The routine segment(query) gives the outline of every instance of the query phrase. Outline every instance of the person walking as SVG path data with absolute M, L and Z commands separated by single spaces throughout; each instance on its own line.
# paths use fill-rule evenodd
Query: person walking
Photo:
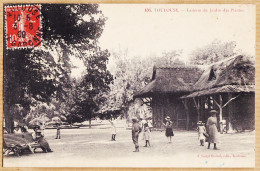
M 210 149 L 210 144 L 213 143 L 214 143 L 214 150 L 218 150 L 217 146 L 216 145 L 218 142 L 218 137 L 217 122 L 217 116 L 216 118 L 217 111 L 215 110 L 211 110 L 210 112 L 210 116 L 207 121 L 207 124 L 206 124 L 209 136 L 208 141 L 208 149 Z
M 133 124 L 132 125 L 132 139 L 135 146 L 135 151 L 132 152 L 139 152 L 139 148 L 138 141 L 139 135 L 142 130 L 142 129 L 139 124 L 137 118 L 133 117 L 132 120 Z
M 162 124 L 166 127 L 166 131 L 165 134 L 168 139 L 168 143 L 171 143 L 171 137 L 174 136 L 172 128 L 172 123 L 173 125 L 172 121 L 171 121 L 169 116 L 168 115 L 165 119 L 166 121 L 165 125 L 164 123 Z

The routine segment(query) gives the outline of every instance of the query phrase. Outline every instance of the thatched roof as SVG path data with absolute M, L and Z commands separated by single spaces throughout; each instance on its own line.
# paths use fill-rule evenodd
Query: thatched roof
M 240 56 L 231 57 L 213 64 L 206 68 L 200 78 L 196 83 L 194 86 L 194 90 L 202 90 L 219 87 L 227 85 L 241 85 L 239 86 L 248 85 L 254 85 L 255 83 L 255 70 L 253 58 L 252 58 L 245 56 L 240 55 Z
M 240 55 L 234 57 L 228 58 L 208 66 L 203 70 L 196 66 L 189 66 L 155 67 L 153 73 L 152 82 L 139 91 L 134 97 L 145 97 L 153 95 L 155 93 L 189 93 L 193 92 L 192 94 L 181 97 L 186 98 L 205 95 L 210 94 L 230 92 L 254 92 L 255 78 L 255 72 L 254 59 L 250 57 Z
M 199 78 L 200 78 L 202 71 L 199 67 L 193 66 L 160 66 L 158 67 L 154 67 L 153 75 L 152 80 L 149 84 L 142 89 L 134 96 L 135 98 L 140 97 L 145 97 L 150 96 L 155 93 L 187 93 L 192 91 L 194 83 L 196 83 Z
M 245 92 L 253 92 L 255 91 L 254 86 L 254 85 L 241 86 L 239 85 L 227 85 L 219 87 L 218 87 L 205 90 L 197 91 L 192 93 L 188 95 L 182 96 L 181 99 L 188 98 L 203 96 L 208 95 L 223 93 L 228 93 Z
M 208 67 L 203 73 L 199 79 L 194 86 L 194 92 L 188 95 L 183 96 L 180 98 L 189 98 L 207 95 L 222 93 L 226 93 L 247 92 L 255 92 L 255 72 L 254 59 L 250 57 L 240 55 L 240 56 L 231 57 L 213 64 Z

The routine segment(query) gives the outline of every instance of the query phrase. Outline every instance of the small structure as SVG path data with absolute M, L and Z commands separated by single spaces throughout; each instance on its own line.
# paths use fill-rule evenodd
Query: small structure
M 254 129 L 254 118 L 255 92 L 254 87 L 255 83 L 254 79 L 255 75 L 254 59 L 249 57 L 240 55 L 222 60 L 203 69 L 198 66 L 183 66 L 161 67 L 155 67 L 153 73 L 152 82 L 145 87 L 134 96 L 136 98 L 142 98 L 145 103 L 150 103 L 153 113 L 153 118 L 154 126 L 158 128 L 162 127 L 162 122 L 165 117 L 169 115 L 173 119 L 175 128 L 184 128 L 189 129 L 197 124 L 195 124 L 199 119 L 206 123 L 208 116 L 208 110 L 215 109 L 219 111 L 218 119 L 220 131 L 223 132 L 223 127 L 220 125 L 224 123 L 224 119 L 227 123 L 227 130 L 237 129 L 237 127 L 242 125 L 242 129 Z

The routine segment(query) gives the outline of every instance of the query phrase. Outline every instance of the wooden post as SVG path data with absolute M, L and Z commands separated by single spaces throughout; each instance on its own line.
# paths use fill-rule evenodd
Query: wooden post
M 155 115 L 154 117 L 155 113 L 155 109 L 154 111 L 155 105 L 154 107 L 155 102 L 154 104 L 154 99 L 153 97 L 151 102 L 152 112 L 152 123 L 154 128 L 155 126 Z
M 189 130 L 189 126 L 190 116 L 188 108 L 188 103 L 187 105 L 188 101 L 189 100 L 185 99 L 183 100 L 182 101 L 185 109 L 186 117 L 186 130 Z
M 232 103 L 228 105 L 228 116 L 226 126 L 226 132 L 230 132 L 233 131 L 232 125 L 232 121 L 231 123 L 233 116 L 232 117 L 233 113 Z M 228 93 L 228 101 L 232 98 L 232 94 L 230 93 Z
M 200 106 L 200 120 L 203 120 L 204 116 L 204 109 L 205 105 L 204 102 L 203 97 L 200 97 L 200 102 L 199 100 Z
M 219 115 L 220 121 L 222 121 L 223 115 L 223 110 L 222 105 L 223 107 L 223 102 L 221 94 L 219 94 L 219 106 L 220 104 L 219 111 Z
M 162 104 L 160 104 L 160 111 L 159 109 L 160 113 L 160 116 L 159 114 L 160 118 L 160 123 L 159 121 L 160 125 L 160 128 L 163 128 L 163 123 L 162 125 L 163 119 L 163 117 L 164 113 Z
M 200 111 L 199 108 L 200 110 L 199 98 L 197 103 L 195 97 L 193 97 L 193 99 L 196 109 L 198 117 L 197 115 L 197 121 L 201 120 L 200 119 Z

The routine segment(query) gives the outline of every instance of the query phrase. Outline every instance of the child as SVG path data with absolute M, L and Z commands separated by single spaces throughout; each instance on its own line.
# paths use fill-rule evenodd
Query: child
M 117 141 L 115 140 L 116 134 L 116 129 L 115 124 L 115 120 L 112 120 L 112 117 L 109 121 L 111 125 L 112 135 L 111 141 Z
M 147 122 L 146 124 L 145 122 L 144 127 L 144 138 L 146 143 L 144 147 L 147 147 L 148 144 L 150 147 L 150 141 L 149 143 L 150 139 L 150 129 Z
M 56 139 L 60 139 L 60 124 L 58 123 L 56 124 L 57 130 Z
M 204 144 L 205 138 L 204 133 L 206 133 L 206 129 L 204 125 L 206 125 L 201 122 L 203 121 L 200 121 L 196 124 L 198 125 L 197 129 L 198 133 L 198 138 L 200 142 L 200 146 L 204 146 Z
M 175 135 L 174 134 L 172 128 L 172 124 L 173 124 L 169 116 L 168 115 L 165 119 L 166 121 L 165 125 L 163 122 L 162 124 L 166 127 L 166 131 L 165 134 L 168 139 L 168 143 L 171 143 L 171 137 Z

